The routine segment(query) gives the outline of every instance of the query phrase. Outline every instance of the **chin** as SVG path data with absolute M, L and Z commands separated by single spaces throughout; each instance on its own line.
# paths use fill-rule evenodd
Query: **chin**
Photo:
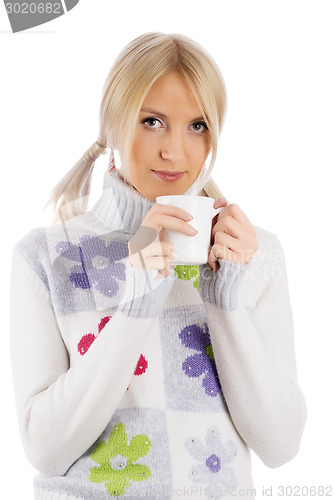
M 161 188 L 155 192 L 159 193 L 155 195 L 157 196 L 172 195 L 182 195 L 186 192 L 188 188 L 184 188 L 175 186 L 167 186 L 162 189 Z

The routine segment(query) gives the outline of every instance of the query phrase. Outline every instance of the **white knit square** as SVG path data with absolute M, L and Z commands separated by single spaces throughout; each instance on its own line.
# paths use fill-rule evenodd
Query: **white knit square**
M 249 457 L 249 450 L 237 432 L 228 414 L 214 413 L 209 414 L 167 410 L 167 426 L 169 430 L 170 448 L 172 459 L 173 489 L 173 500 L 184 498 L 198 499 L 206 500 L 211 498 L 213 492 L 220 493 L 222 498 L 245 498 L 249 500 L 255 498 L 251 474 L 251 467 Z M 227 489 L 232 485 L 236 488 L 229 493 Z M 213 494 L 214 498 L 219 498 L 219 496 Z

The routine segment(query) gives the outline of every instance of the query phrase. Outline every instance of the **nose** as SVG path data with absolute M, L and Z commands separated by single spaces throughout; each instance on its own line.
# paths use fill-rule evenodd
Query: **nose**
M 183 158 L 185 153 L 182 135 L 179 131 L 175 130 L 173 131 L 169 131 L 165 136 L 161 148 L 161 157 L 166 160 L 168 160 L 174 164 L 180 162 Z

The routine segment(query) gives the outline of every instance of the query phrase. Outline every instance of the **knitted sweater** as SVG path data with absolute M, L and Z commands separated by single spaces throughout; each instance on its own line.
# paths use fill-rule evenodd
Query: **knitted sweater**
M 291 311 L 283 252 L 276 235 L 256 227 L 259 247 L 252 261 L 242 266 L 219 259 L 220 269 L 216 273 L 207 264 L 198 266 L 172 266 L 168 278 L 156 279 L 157 271 L 134 269 L 129 262 L 127 241 L 134 235 L 153 202 L 145 198 L 116 174 L 106 173 L 102 195 L 90 211 L 60 224 L 33 230 L 16 243 L 12 259 L 11 292 L 11 355 L 19 425 L 24 448 L 29 461 L 39 472 L 34 481 L 36 500 L 62 499 L 105 500 L 111 498 L 179 499 L 184 497 L 218 499 L 227 496 L 254 498 L 250 448 L 270 467 L 277 467 L 293 458 L 298 450 L 306 416 L 306 406 L 297 382 Z

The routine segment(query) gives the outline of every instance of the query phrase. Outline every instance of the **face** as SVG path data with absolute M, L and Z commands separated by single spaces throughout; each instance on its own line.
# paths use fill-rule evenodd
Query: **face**
M 203 117 L 193 94 L 184 78 L 175 72 L 160 77 L 154 84 L 146 96 L 141 109 L 130 152 L 130 160 L 129 171 L 131 184 L 143 195 L 154 202 L 158 195 L 176 194 L 184 194 L 197 178 L 208 155 L 211 147 L 210 135 Z

